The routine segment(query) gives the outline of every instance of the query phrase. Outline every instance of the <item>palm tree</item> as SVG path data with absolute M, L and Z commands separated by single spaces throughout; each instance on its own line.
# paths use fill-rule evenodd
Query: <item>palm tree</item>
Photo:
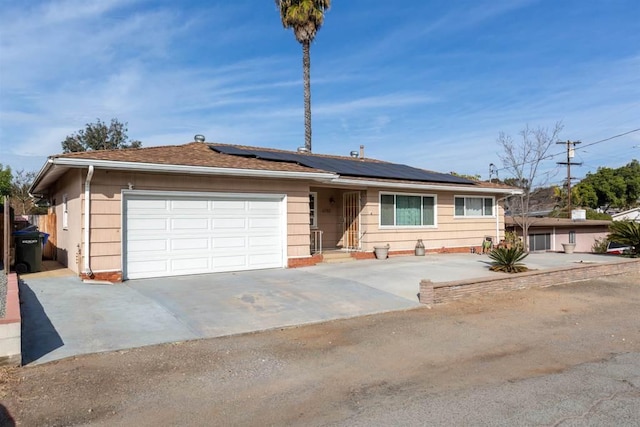
M 640 223 L 629 220 L 625 220 L 623 221 L 613 221 L 609 227 L 611 233 L 608 236 L 608 240 L 619 243 L 631 246 L 632 248 L 632 256 L 640 256 Z
M 312 149 L 311 110 L 310 73 L 310 45 L 323 23 L 325 11 L 329 9 L 331 0 L 275 0 L 280 12 L 280 15 L 284 28 L 292 28 L 297 41 L 302 45 L 303 53 L 304 108 L 305 124 L 305 147 L 310 153 Z

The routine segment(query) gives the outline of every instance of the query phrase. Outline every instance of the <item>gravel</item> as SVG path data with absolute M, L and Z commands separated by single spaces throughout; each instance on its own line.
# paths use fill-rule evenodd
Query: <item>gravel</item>
M 3 273 L 5 272 L 0 272 L 0 318 L 3 318 L 5 315 L 5 309 L 7 289 L 8 280 L 6 274 Z

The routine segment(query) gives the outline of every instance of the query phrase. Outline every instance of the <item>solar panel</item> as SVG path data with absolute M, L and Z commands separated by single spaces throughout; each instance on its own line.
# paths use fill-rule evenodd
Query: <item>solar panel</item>
M 223 154 L 257 158 L 265 160 L 295 163 L 308 167 L 336 173 L 345 176 L 392 179 L 461 184 L 474 184 L 470 180 L 452 175 L 428 171 L 401 164 L 382 162 L 372 162 L 317 156 L 307 154 L 271 151 L 256 149 L 247 149 L 224 145 L 210 145 L 213 150 Z

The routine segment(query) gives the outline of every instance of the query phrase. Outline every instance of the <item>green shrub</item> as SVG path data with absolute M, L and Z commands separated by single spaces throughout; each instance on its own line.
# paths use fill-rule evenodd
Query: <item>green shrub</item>
M 600 254 L 605 254 L 607 251 L 609 240 L 606 238 L 600 238 L 602 239 L 595 238 L 591 249 L 593 253 Z
M 489 256 L 493 261 L 490 270 L 511 273 L 515 273 L 527 271 L 529 269 L 523 264 L 519 262 L 528 256 L 528 255 L 522 248 L 516 247 L 511 248 L 497 248 L 490 253 Z
M 606 213 L 598 212 L 592 209 L 587 209 L 586 212 L 586 219 L 589 220 L 611 220 L 611 215 L 610 215 Z
M 522 249 L 524 249 L 524 245 L 522 240 L 517 234 L 515 231 L 510 231 L 505 233 L 505 237 L 504 241 L 511 247 L 516 247 Z

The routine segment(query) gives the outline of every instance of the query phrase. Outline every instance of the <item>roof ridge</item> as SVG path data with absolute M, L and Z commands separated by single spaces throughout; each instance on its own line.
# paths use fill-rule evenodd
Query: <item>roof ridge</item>
M 95 153 L 97 154 L 117 151 L 118 152 L 130 152 L 147 150 L 156 149 L 161 149 L 172 148 L 185 147 L 191 145 L 195 145 L 200 144 L 204 146 L 208 144 L 200 142 L 192 141 L 191 142 L 184 144 L 157 145 L 153 146 L 142 147 L 132 147 L 111 149 L 91 150 L 80 151 L 63 153 L 56 154 L 49 157 L 71 157 L 80 156 L 87 153 Z
M 222 143 L 208 142 L 208 146 L 220 146 L 235 147 L 240 149 L 255 150 L 282 153 L 287 153 L 305 156 L 311 156 L 357 161 L 364 161 L 380 163 L 394 164 L 390 162 L 373 158 L 356 158 L 349 156 L 345 156 L 307 152 L 299 152 L 296 150 L 289 150 L 266 147 Z

